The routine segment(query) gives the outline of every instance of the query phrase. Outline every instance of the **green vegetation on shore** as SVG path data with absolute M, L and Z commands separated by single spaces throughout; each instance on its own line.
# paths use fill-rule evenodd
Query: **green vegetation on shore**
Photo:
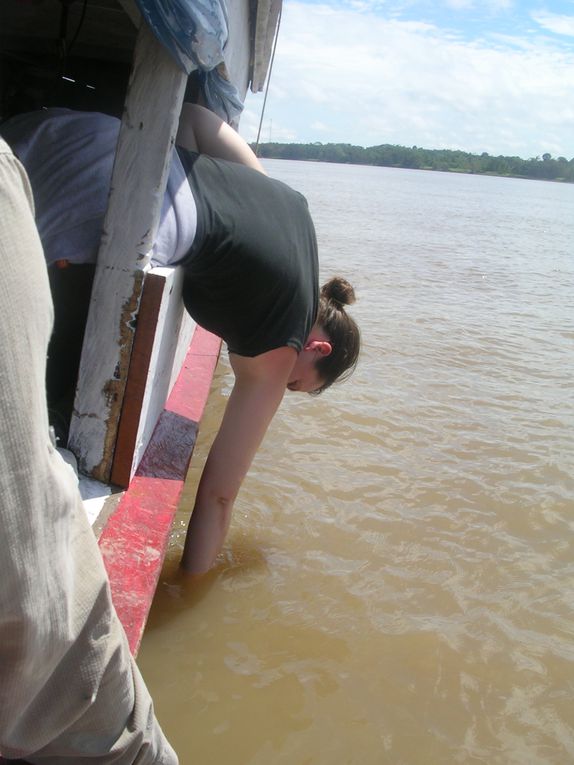
M 456 150 L 429 150 L 416 147 L 410 148 L 387 144 L 365 148 L 348 144 L 331 144 L 313 143 L 309 144 L 265 143 L 258 146 L 258 157 L 269 158 L 316 161 L 392 167 L 493 175 L 570 182 L 574 182 L 574 158 L 569 160 L 564 157 L 553 158 L 547 153 L 540 157 L 525 160 L 518 157 L 492 156 L 485 152 L 479 155 Z

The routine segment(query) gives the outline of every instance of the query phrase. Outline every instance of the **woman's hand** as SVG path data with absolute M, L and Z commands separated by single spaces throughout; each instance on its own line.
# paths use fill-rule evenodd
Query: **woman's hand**
M 212 566 L 223 544 L 229 525 L 234 501 L 254 456 L 283 397 L 289 377 L 297 358 L 295 349 L 283 347 L 252 358 L 230 354 L 230 360 L 235 376 L 235 383 L 225 411 L 221 426 L 212 446 L 200 480 L 194 508 L 189 525 L 181 565 L 189 573 L 203 573 Z

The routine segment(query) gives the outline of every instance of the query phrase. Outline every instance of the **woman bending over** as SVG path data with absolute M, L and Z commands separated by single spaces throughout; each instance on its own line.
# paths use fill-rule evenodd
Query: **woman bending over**
M 357 326 L 344 307 L 355 300 L 353 289 L 344 279 L 334 278 L 319 291 L 317 249 L 314 227 L 304 197 L 284 184 L 267 176 L 255 155 L 235 131 L 203 108 L 185 104 L 177 143 L 188 151 L 180 153 L 197 206 L 198 228 L 195 241 L 188 256 L 182 260 L 186 273 L 183 296 L 187 309 L 198 323 L 220 335 L 227 343 L 235 381 L 220 428 L 212 446 L 200 480 L 182 557 L 182 568 L 197 574 L 211 568 L 227 533 L 234 501 L 261 441 L 286 390 L 318 394 L 355 368 L 361 343 Z
M 235 381 L 221 424 L 201 476 L 182 559 L 183 569 L 197 574 L 209 570 L 221 548 L 230 522 L 233 504 L 253 458 L 286 390 L 317 394 L 355 369 L 361 340 L 357 326 L 344 307 L 355 300 L 353 289 L 343 278 L 333 278 L 319 291 L 317 246 L 314 228 L 305 198 L 284 183 L 268 177 L 254 153 L 238 134 L 211 112 L 197 105 L 184 104 L 152 262 L 179 265 L 184 269 L 183 299 L 187 310 L 199 325 L 221 337 L 227 344 Z M 84 114 L 61 109 L 16 117 L 1 128 L 28 171 L 36 200 L 37 220 L 48 263 L 64 258 L 76 262 L 95 261 L 104 212 L 119 122 L 102 114 Z

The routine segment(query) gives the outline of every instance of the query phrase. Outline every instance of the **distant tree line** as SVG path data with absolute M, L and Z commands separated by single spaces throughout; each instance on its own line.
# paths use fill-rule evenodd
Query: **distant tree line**
M 548 152 L 542 156 L 526 160 L 515 156 L 492 156 L 485 152 L 479 155 L 457 150 L 429 150 L 415 146 L 411 148 L 386 144 L 365 148 L 348 144 L 331 144 L 313 143 L 309 144 L 265 143 L 258 146 L 258 157 L 329 162 L 442 171 L 507 176 L 568 182 L 574 182 L 574 158 L 569 160 L 564 157 L 552 158 Z

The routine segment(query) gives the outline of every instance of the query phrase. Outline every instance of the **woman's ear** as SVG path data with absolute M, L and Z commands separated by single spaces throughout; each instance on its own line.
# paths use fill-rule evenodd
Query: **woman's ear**
M 332 346 L 330 342 L 325 340 L 309 340 L 305 346 L 304 350 L 316 351 L 322 356 L 327 356 L 331 354 L 332 350 Z

